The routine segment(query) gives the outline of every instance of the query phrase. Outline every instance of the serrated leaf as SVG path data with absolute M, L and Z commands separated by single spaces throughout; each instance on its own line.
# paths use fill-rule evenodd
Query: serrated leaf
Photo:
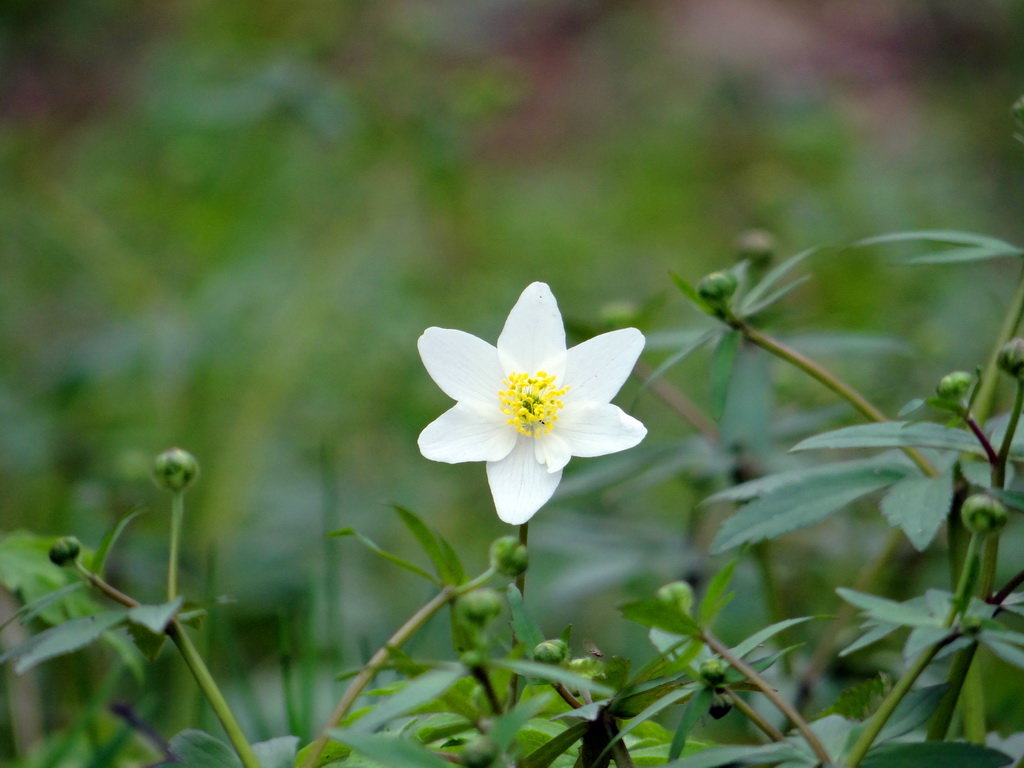
M 420 544 L 433 564 L 441 581 L 446 584 L 457 585 L 464 583 L 466 579 L 465 571 L 458 557 L 450 546 L 434 531 L 425 524 L 419 517 L 409 510 L 401 506 L 392 504 L 392 508 L 398 513 L 403 522 Z
M 958 742 L 922 742 L 920 743 L 895 743 L 881 744 L 870 751 L 860 764 L 861 768 L 920 768 L 925 765 L 929 768 L 998 768 L 1012 762 L 1011 758 L 1001 752 L 974 744 Z
M 984 456 L 983 449 L 974 437 L 964 430 L 952 429 L 928 422 L 889 421 L 851 426 L 824 433 L 805 439 L 792 448 L 791 452 L 820 449 L 882 448 L 909 447 L 944 449 Z
M 560 683 L 574 690 L 588 690 L 593 693 L 604 696 L 611 696 L 614 692 L 606 686 L 561 667 L 523 660 L 500 659 L 491 661 L 493 666 L 507 669 L 521 676 L 541 679 L 548 682 Z
M 127 611 L 123 609 L 115 609 L 99 614 L 73 619 L 39 633 L 0 656 L 0 664 L 10 661 L 14 662 L 14 672 L 19 675 L 46 660 L 78 650 L 97 640 L 107 631 L 125 620 Z
M 732 374 L 733 364 L 743 336 L 740 331 L 732 330 L 722 335 L 718 340 L 712 353 L 710 373 L 711 414 L 716 420 L 720 419 L 723 412 L 730 378 Z
M 532 651 L 535 646 L 543 641 L 544 637 L 540 630 L 530 616 L 526 608 L 521 594 L 515 584 L 510 584 L 506 590 L 506 595 L 512 620 L 513 631 L 517 640 Z
M 953 483 L 950 474 L 933 478 L 906 478 L 893 485 L 880 502 L 881 511 L 891 526 L 901 528 L 917 551 L 924 551 L 929 546 L 948 515 L 953 495 Z
M 383 549 L 367 537 L 350 527 L 344 527 L 325 534 L 330 537 L 345 537 L 350 536 L 354 537 L 377 555 L 441 587 L 440 581 L 422 568 L 406 560 Z
M 451 666 L 430 671 L 405 683 L 402 688 L 372 709 L 368 714 L 361 718 L 352 726 L 351 732 L 372 733 L 393 719 L 408 713 L 425 703 L 442 696 L 455 682 L 467 673 L 461 666 Z
M 332 729 L 329 734 L 337 741 L 346 744 L 356 751 L 379 763 L 396 768 L 451 768 L 451 764 L 432 753 L 418 743 L 391 735 L 358 733 L 348 730 Z
M 169 750 L 176 759 L 159 763 L 155 768 L 241 768 L 241 762 L 233 750 L 225 743 L 202 731 L 190 729 L 180 732 L 171 739 Z
M 755 650 L 772 637 L 789 628 L 810 620 L 815 617 L 808 616 L 784 620 L 773 624 L 755 633 L 739 644 L 731 649 L 734 656 L 742 658 Z
M 899 626 L 920 627 L 942 627 L 942 619 L 930 614 L 923 605 L 910 602 L 899 602 L 841 587 L 835 590 L 843 599 L 859 608 L 873 619 Z
M 294 768 L 299 738 L 294 736 L 284 736 L 253 744 L 253 750 L 259 761 L 261 768 Z
M 817 716 L 821 718 L 834 714 L 852 720 L 865 720 L 873 713 L 891 688 L 891 680 L 884 672 L 879 675 L 843 690 L 832 704 Z
M 130 622 L 141 625 L 154 633 L 163 633 L 180 609 L 184 601 L 184 596 L 178 596 L 172 602 L 156 605 L 139 605 L 128 610 L 127 617 Z
M 803 753 L 791 744 L 784 742 L 755 746 L 714 746 L 694 754 L 665 764 L 662 768 L 718 768 L 728 766 L 772 764 L 787 760 L 798 761 L 803 764 L 807 763 Z
M 646 599 L 625 604 L 619 607 L 620 612 L 628 619 L 644 626 L 657 628 L 677 635 L 696 636 L 700 634 L 700 626 L 691 618 L 682 614 L 676 606 L 672 606 L 655 599 Z
M 724 522 L 713 542 L 712 552 L 717 553 L 745 544 L 774 538 L 816 523 L 861 497 L 886 486 L 903 477 L 902 471 L 872 467 L 860 472 L 831 478 L 828 482 L 809 483 L 784 489 L 776 493 L 762 497 L 743 506 Z
M 534 750 L 519 761 L 519 768 L 547 768 L 560 756 L 573 746 L 576 742 L 580 740 L 589 727 L 588 721 L 580 721 L 570 726 L 560 734 L 552 738 L 543 745 Z

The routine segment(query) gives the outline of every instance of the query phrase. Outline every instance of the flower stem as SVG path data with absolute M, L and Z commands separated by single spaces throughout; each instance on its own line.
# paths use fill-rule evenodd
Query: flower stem
M 433 616 L 459 593 L 458 589 L 446 586 L 414 614 L 378 649 L 359 673 L 349 684 L 325 723 L 300 768 L 313 768 L 329 741 L 329 730 L 337 726 L 381 667 L 391 658 L 392 651 L 399 648 L 406 642 Z
M 529 529 L 529 521 L 518 526 L 518 532 L 519 542 L 523 547 L 528 547 Z M 516 586 L 519 591 L 521 596 L 525 597 L 526 575 L 525 570 L 516 576 Z
M 1024 400 L 1024 382 L 1017 382 L 1015 398 L 1013 407 L 992 472 L 992 482 L 994 487 L 1001 488 L 1005 487 L 1006 473 L 1006 468 L 1013 440 L 1019 421 Z
M 964 414 L 964 421 L 975 436 L 985 452 L 987 461 L 993 467 L 993 471 L 998 467 L 1000 459 L 992 444 L 974 417 L 968 412 Z
M 732 691 L 727 691 L 727 695 L 735 707 L 754 725 L 774 742 L 780 742 L 785 740 L 785 735 L 766 720 L 758 713 L 741 697 Z
M 176 618 L 165 628 L 165 633 L 174 643 L 197 683 L 222 725 L 244 768 L 261 768 L 257 758 L 204 661 Z M 140 603 L 111 585 L 99 576 L 85 568 L 80 562 L 76 560 L 75 565 L 78 572 L 93 586 L 111 599 L 129 608 L 139 607 Z
M 724 660 L 761 691 L 798 730 L 824 766 L 830 764 L 831 758 L 808 724 L 792 705 L 781 696 L 759 673 L 743 661 L 732 654 L 728 647 L 708 630 L 704 628 L 701 633 L 702 640 Z
M 871 421 L 878 422 L 888 421 L 887 417 L 875 406 L 856 390 L 807 357 L 767 335 L 762 333 L 743 319 L 732 317 L 727 320 L 733 327 L 742 332 L 747 339 L 774 355 L 788 362 L 806 373 L 852 405 L 859 412 Z M 939 474 L 935 467 L 914 448 L 904 447 L 903 451 L 921 470 L 926 476 L 935 477 Z
M 167 596 L 168 601 L 174 600 L 178 593 L 178 566 L 181 532 L 184 514 L 184 494 L 183 490 L 176 490 L 172 496 L 171 519 L 170 548 L 168 565 Z
M 1003 345 L 1007 343 L 1016 331 L 1024 314 L 1024 270 L 997 338 L 981 377 L 979 386 L 972 405 L 975 416 L 980 423 L 984 424 L 993 406 L 998 378 L 998 354 Z

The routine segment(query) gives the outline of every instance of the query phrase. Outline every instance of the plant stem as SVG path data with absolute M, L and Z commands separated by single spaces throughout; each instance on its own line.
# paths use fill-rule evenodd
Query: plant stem
M 981 445 L 986 455 L 986 459 L 993 468 L 993 472 L 998 467 L 1000 459 L 990 441 L 974 417 L 967 412 L 964 416 L 964 420 Z
M 257 758 L 205 663 L 180 623 L 175 618 L 165 631 L 177 647 L 182 657 L 218 718 L 242 763 L 245 768 L 262 768 Z
M 528 547 L 529 529 L 529 521 L 518 526 L 518 532 L 519 542 L 523 547 Z M 516 577 L 516 586 L 522 596 L 525 600 L 526 572 L 525 570 Z
M 182 489 L 174 492 L 172 499 L 171 516 L 170 549 L 169 555 L 167 589 L 167 598 L 170 602 L 178 596 L 178 564 L 181 532 L 184 514 L 184 493 Z
M 1024 569 L 1009 580 L 1006 585 L 1002 588 L 989 600 L 992 604 L 1001 605 L 1017 587 L 1024 583 Z
M 956 655 L 953 660 L 948 675 L 948 686 L 939 703 L 929 725 L 926 738 L 930 741 L 942 741 L 946 739 L 959 697 L 960 693 L 974 657 L 978 644 L 973 644 Z
M 1017 385 L 1014 403 L 998 454 L 997 460 L 992 471 L 992 482 L 994 487 L 1001 488 L 1005 487 L 1006 473 L 1006 468 L 1013 440 L 1019 421 L 1024 400 L 1024 383 L 1018 381 Z
M 724 660 L 745 677 L 763 693 L 795 727 L 801 734 L 823 765 L 831 764 L 831 758 L 808 724 L 792 705 L 781 696 L 759 673 L 743 661 L 732 654 L 728 647 L 708 630 L 704 628 L 701 633 L 702 640 Z
M 446 586 L 441 591 L 414 614 L 378 649 L 359 673 L 349 684 L 325 723 L 300 768 L 313 768 L 329 741 L 329 730 L 337 726 L 381 667 L 391 658 L 392 651 L 399 648 L 413 636 L 425 623 L 458 594 L 459 590 Z
M 728 321 L 730 325 L 743 333 L 746 338 L 772 354 L 788 362 L 806 373 L 852 405 L 855 409 L 871 421 L 878 422 L 888 421 L 887 417 L 875 406 L 856 390 L 807 357 L 758 330 L 741 318 L 729 317 Z M 935 467 L 914 448 L 904 447 L 903 451 L 926 476 L 935 477 L 939 474 Z
M 175 644 L 201 690 L 220 721 L 240 760 L 245 768 L 261 768 L 257 759 L 220 690 L 200 655 L 180 624 L 175 617 L 165 629 L 165 633 Z M 140 603 L 133 598 L 118 590 L 96 574 L 85 568 L 77 559 L 75 565 L 77 570 L 89 583 L 111 599 L 129 608 L 139 607 Z
M 741 697 L 731 690 L 726 692 L 730 700 L 737 709 L 754 725 L 773 741 L 780 742 L 785 740 L 785 735 L 762 717 Z
M 1021 277 L 1000 331 L 981 377 L 981 381 L 972 406 L 975 416 L 980 423 L 984 424 L 993 407 L 998 377 L 998 355 L 1001 348 L 1014 335 L 1024 315 L 1024 271 Z
M 784 620 L 787 615 L 784 607 L 772 556 L 771 541 L 766 540 L 757 543 L 752 548 L 759 569 L 765 595 L 767 599 L 772 623 Z M 793 675 L 792 658 L 788 655 L 782 658 L 781 663 L 782 669 L 787 678 Z

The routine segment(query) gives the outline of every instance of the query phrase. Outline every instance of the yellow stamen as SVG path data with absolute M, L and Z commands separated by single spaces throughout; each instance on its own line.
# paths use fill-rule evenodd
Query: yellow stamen
M 502 412 L 510 417 L 507 421 L 521 433 L 530 436 L 545 434 L 553 429 L 554 423 L 558 419 L 557 412 L 565 406 L 560 398 L 568 391 L 569 387 L 556 388 L 556 381 L 554 376 L 543 371 L 538 371 L 532 375 L 515 372 L 510 373 L 503 383 L 508 388 L 498 391 Z

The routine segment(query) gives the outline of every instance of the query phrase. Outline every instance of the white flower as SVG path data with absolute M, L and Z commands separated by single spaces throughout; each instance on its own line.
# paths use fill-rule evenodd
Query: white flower
M 627 378 L 644 346 L 644 335 L 634 327 L 606 333 L 566 350 L 563 322 L 555 299 L 546 283 L 535 282 L 527 287 L 510 313 L 496 347 L 470 334 L 453 329 L 429 328 L 419 337 L 418 348 L 425 367 L 436 384 L 457 403 L 423 430 L 417 443 L 427 459 L 450 463 L 487 461 L 487 475 L 499 519 L 511 524 L 525 524 L 552 495 L 561 479 L 562 470 L 572 456 L 591 457 L 617 452 L 637 445 L 647 433 L 643 424 L 610 403 Z

